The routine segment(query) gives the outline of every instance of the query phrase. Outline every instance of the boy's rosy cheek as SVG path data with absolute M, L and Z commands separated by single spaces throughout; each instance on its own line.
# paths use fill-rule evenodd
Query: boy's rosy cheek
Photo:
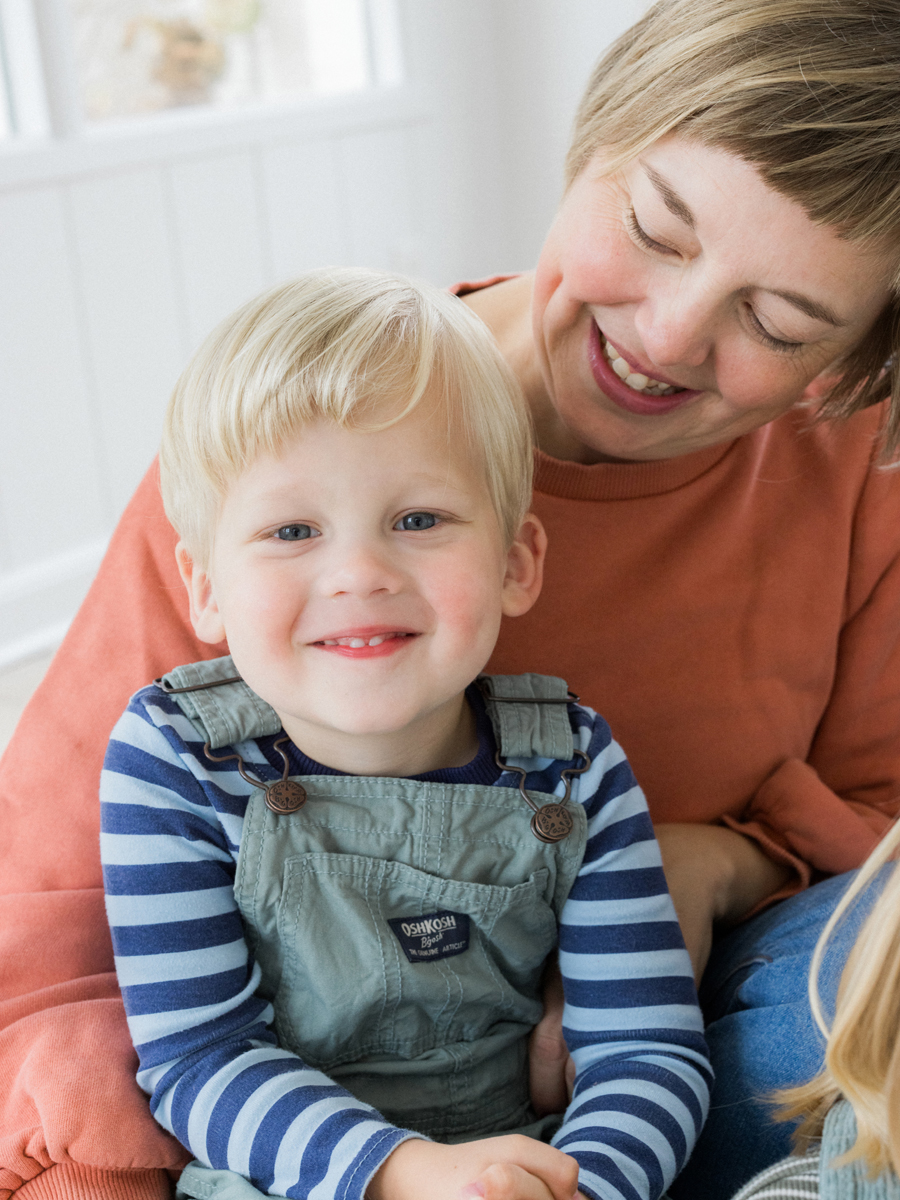
M 500 602 L 499 595 L 495 590 L 485 586 L 473 586 L 473 577 L 471 572 L 467 572 L 466 576 L 453 581 L 445 580 L 440 592 L 440 610 L 445 620 L 459 630 L 476 632 L 484 628 L 486 622 L 499 621 L 500 611 Z

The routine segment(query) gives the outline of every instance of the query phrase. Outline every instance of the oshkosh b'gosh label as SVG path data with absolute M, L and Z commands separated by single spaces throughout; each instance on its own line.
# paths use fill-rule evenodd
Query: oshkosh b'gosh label
M 408 960 L 412 963 L 428 962 L 463 953 L 469 946 L 470 922 L 469 915 L 442 910 L 421 916 L 389 919 L 389 924 L 400 943 Z

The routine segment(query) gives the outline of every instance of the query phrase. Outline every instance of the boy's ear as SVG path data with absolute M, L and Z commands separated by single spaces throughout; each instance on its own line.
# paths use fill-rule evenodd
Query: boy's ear
M 198 638 L 207 643 L 216 644 L 226 640 L 225 630 L 218 610 L 209 575 L 198 566 L 183 543 L 179 541 L 175 551 L 177 564 L 189 598 L 191 623 Z
M 507 616 L 518 616 L 528 612 L 539 596 L 542 585 L 544 563 L 547 546 L 547 535 L 541 522 L 535 514 L 527 513 L 508 553 L 502 592 L 502 613 Z

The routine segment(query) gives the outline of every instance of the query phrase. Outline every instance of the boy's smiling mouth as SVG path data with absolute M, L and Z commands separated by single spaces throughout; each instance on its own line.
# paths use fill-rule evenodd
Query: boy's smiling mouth
M 377 629 L 367 628 L 340 634 L 334 637 L 321 639 L 311 643 L 312 647 L 320 648 L 352 657 L 378 657 L 393 654 L 419 635 L 415 631 L 381 628 Z

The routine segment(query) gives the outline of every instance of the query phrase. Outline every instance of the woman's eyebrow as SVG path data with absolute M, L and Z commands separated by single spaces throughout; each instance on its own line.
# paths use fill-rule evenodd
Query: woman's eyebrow
M 847 322 L 840 319 L 828 307 L 801 294 L 773 289 L 765 289 L 786 301 L 810 317 L 827 323 L 838 328 L 845 326 Z
M 656 170 L 646 163 L 642 163 L 645 172 L 650 181 L 656 189 L 667 208 L 678 218 L 686 224 L 691 230 L 695 230 L 695 218 L 687 203 L 677 194 L 671 186 Z

